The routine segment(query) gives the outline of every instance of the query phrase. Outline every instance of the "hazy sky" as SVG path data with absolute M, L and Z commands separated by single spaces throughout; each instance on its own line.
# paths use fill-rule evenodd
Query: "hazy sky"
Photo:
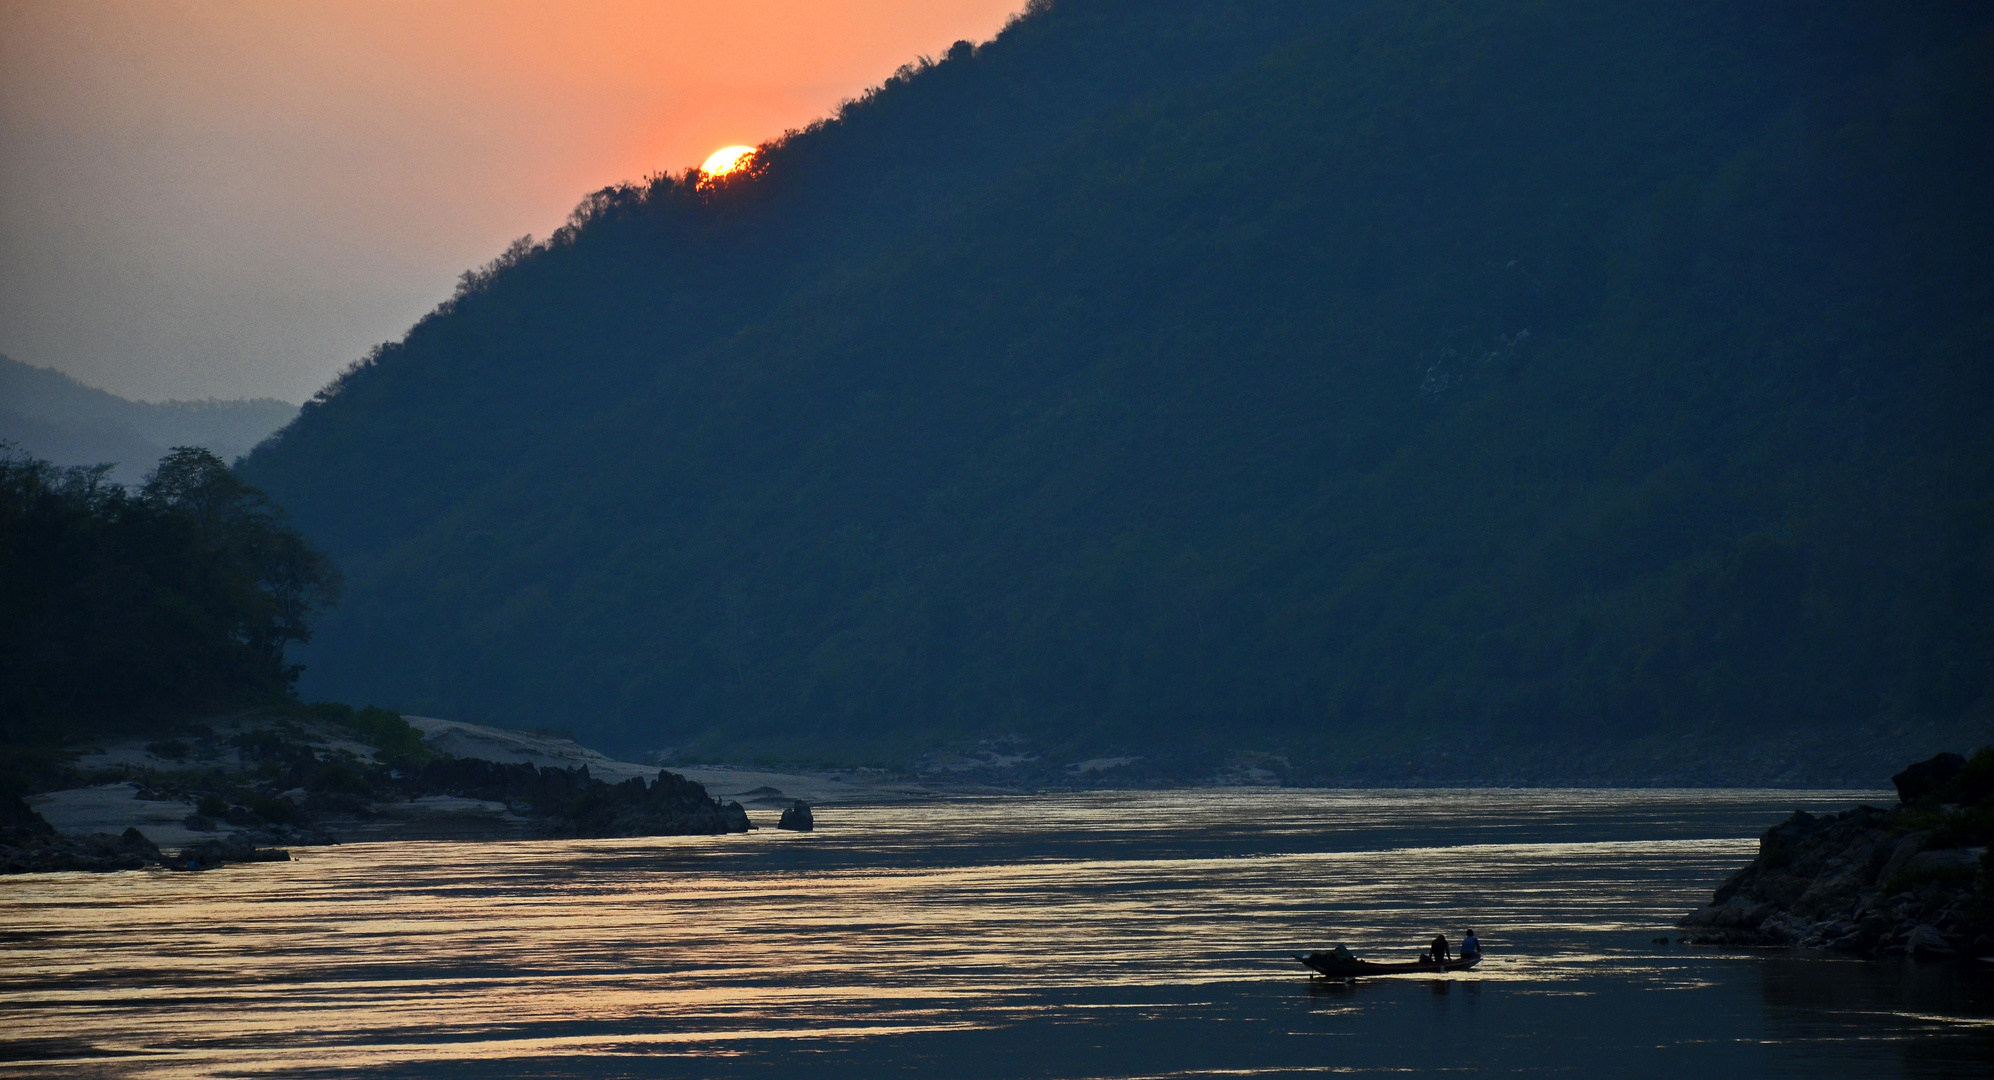
M 563 0 L 538 4 L 500 0 L 283 0 L 119 3 L 94 0 L 0 0 L 0 352 L 135 398 L 273 396 L 300 402 L 374 343 L 394 338 L 450 292 L 460 271 L 489 260 L 520 234 L 547 235 L 586 192 L 613 182 L 692 167 L 722 145 L 758 142 L 821 116 L 920 54 L 937 55 L 956 39 L 988 40 L 1023 0 Z

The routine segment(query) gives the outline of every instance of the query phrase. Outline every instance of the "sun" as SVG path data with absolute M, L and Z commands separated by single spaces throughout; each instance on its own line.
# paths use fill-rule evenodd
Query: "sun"
M 754 147 L 737 145 L 724 148 L 713 153 L 700 167 L 700 172 L 709 178 L 724 176 L 743 168 L 756 152 Z

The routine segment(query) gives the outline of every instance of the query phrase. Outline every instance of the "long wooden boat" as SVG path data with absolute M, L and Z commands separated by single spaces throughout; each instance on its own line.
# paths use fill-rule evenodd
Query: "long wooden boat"
M 1482 960 L 1481 954 L 1451 959 L 1441 963 L 1425 960 L 1398 962 L 1377 962 L 1353 959 L 1346 961 L 1338 960 L 1330 953 L 1316 952 L 1304 955 L 1296 954 L 1295 959 L 1316 973 L 1335 979 L 1346 979 L 1397 974 L 1434 974 L 1470 970 Z

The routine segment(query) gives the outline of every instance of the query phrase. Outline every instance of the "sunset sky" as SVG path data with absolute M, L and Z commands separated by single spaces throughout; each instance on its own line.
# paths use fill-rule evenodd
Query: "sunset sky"
M 729 143 L 753 144 L 820 117 L 917 56 L 992 37 L 1023 0 L 566 0 L 558 4 L 496 0 L 228 2 L 9 0 L 0 4 L 0 352 L 138 399 L 273 396 L 300 402 L 374 343 L 396 337 L 451 290 L 460 271 L 488 260 L 521 234 L 547 235 L 586 192 L 612 182 L 691 167 Z

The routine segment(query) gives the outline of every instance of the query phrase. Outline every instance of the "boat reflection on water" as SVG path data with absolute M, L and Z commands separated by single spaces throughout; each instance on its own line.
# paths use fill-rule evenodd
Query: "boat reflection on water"
M 298 862 L 193 874 L 48 875 L 0 880 L 0 1076 L 386 1075 L 391 1076 L 764 1076 L 772 1066 L 832 1077 L 947 1072 L 953 1077 L 1274 1075 L 1545 1070 L 1667 1077 L 1698 1069 L 1787 1076 L 1984 1076 L 1994 1048 L 1986 986 L 1959 972 L 1823 958 L 1705 952 L 1651 942 L 1753 851 L 1757 832 L 1795 807 L 1842 808 L 1876 793 L 1712 792 L 1335 792 L 1214 790 L 962 800 L 915 807 L 821 808 L 816 833 L 498 844 L 438 843 L 301 849 Z M 1363 956 L 1408 958 L 1433 934 L 1478 928 L 1487 958 L 1473 972 L 1313 985 L 1291 956 L 1342 940 Z

